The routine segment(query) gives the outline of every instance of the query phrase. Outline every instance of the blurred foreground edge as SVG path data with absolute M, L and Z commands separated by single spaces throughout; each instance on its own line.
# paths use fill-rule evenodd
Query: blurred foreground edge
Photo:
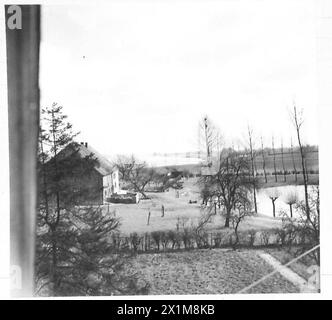
M 36 185 L 36 167 L 38 139 L 39 115 L 39 57 L 40 35 L 40 5 L 5 5 L 7 61 L 9 143 L 10 178 L 10 242 L 11 284 L 11 295 L 15 297 L 32 296 L 34 287 L 34 266 L 36 201 L 37 194 Z M 17 14 L 16 18 L 22 21 L 15 21 L 16 27 L 13 23 L 13 14 Z

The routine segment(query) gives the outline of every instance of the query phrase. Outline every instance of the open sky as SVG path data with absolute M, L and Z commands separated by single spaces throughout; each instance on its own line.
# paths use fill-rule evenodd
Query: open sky
M 61 104 L 76 130 L 81 131 L 80 141 L 87 141 L 100 152 L 110 155 L 122 153 L 184 152 L 198 149 L 198 122 L 206 113 L 221 130 L 228 143 L 245 137 L 248 123 L 252 126 L 257 136 L 263 135 L 267 145 L 271 143 L 272 133 L 276 138 L 277 145 L 282 137 L 285 145 L 289 144 L 291 134 L 295 138 L 289 114 L 293 101 L 304 110 L 305 123 L 303 128 L 305 141 L 312 144 L 318 144 L 317 129 L 316 51 L 316 9 L 313 1 L 306 0 L 268 1 L 255 0 L 191 1 L 111 1 L 106 5 L 49 5 L 42 8 L 42 30 L 40 84 L 42 107 L 55 101 Z

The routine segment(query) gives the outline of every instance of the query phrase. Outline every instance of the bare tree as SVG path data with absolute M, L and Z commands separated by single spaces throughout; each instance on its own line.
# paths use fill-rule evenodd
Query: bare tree
M 272 202 L 273 210 L 273 216 L 275 219 L 276 215 L 276 209 L 275 204 L 276 200 L 280 197 L 280 193 L 278 189 L 274 188 L 275 189 L 268 190 L 268 195 Z
M 264 177 L 265 179 L 265 183 L 267 183 L 266 165 L 265 153 L 264 151 L 263 138 L 261 135 L 261 150 L 262 154 L 263 166 Z
M 255 156 L 253 142 L 253 130 L 248 125 L 248 129 L 249 147 L 250 153 L 251 169 L 251 173 L 253 184 L 253 190 L 254 208 L 256 214 L 257 212 L 257 205 L 256 194 L 255 175 Z
M 287 173 L 285 167 L 284 158 L 284 154 L 283 141 L 281 137 L 281 158 L 283 171 L 284 181 L 285 183 L 287 180 L 286 175 Z
M 221 152 L 222 144 L 222 137 L 220 131 L 213 123 L 208 116 L 204 116 L 200 124 L 199 143 L 201 146 L 203 143 L 206 154 L 206 161 L 208 166 L 212 166 L 212 164 L 214 153 L 218 154 Z
M 211 222 L 212 218 L 215 214 L 213 208 L 211 207 L 206 207 L 205 210 L 201 210 L 201 216 L 200 216 L 197 224 L 195 227 L 195 232 L 198 233 L 204 230 L 207 224 Z
M 228 228 L 230 224 L 231 215 L 240 198 L 242 199 L 244 194 L 248 195 L 248 192 L 252 192 L 253 182 L 250 173 L 250 161 L 246 156 L 240 155 L 233 151 L 229 151 L 228 153 L 224 153 L 220 158 L 219 168 L 216 173 L 205 177 L 204 186 L 205 190 L 209 190 L 211 199 L 213 196 L 220 198 L 220 205 L 224 208 L 225 222 L 224 226 Z
M 295 182 L 297 182 L 298 181 L 297 176 L 297 170 L 295 160 L 294 153 L 294 149 L 292 139 L 291 137 L 291 153 L 293 168 L 295 176 Z
M 306 164 L 305 159 L 306 157 L 304 147 L 302 143 L 301 136 L 301 128 L 303 124 L 304 120 L 303 119 L 302 110 L 300 113 L 297 109 L 296 105 L 294 103 L 292 118 L 294 126 L 296 131 L 299 148 L 301 160 L 302 170 L 303 179 L 305 196 L 305 204 L 307 215 L 307 219 L 310 220 L 310 209 L 309 202 L 308 189 L 308 185 L 306 169 Z
M 149 182 L 153 181 L 155 172 L 152 168 L 147 168 L 146 164 L 144 163 L 140 163 L 135 166 L 131 172 L 128 179 L 130 184 L 133 188 L 135 192 L 139 192 L 143 197 L 145 199 L 149 198 L 148 197 L 145 193 L 145 189 Z
M 155 172 L 153 179 L 151 182 L 154 182 L 155 186 L 155 191 L 165 192 L 165 191 L 169 189 L 173 189 L 177 190 L 182 189 L 183 185 L 182 177 L 182 173 L 175 177 L 172 177 L 172 175 L 161 173 Z
M 295 208 L 297 215 L 297 219 L 292 219 L 286 216 L 284 217 L 283 222 L 283 229 L 290 234 L 292 233 L 297 235 L 301 241 L 298 252 L 301 253 L 305 252 L 320 243 L 320 201 L 319 186 L 313 186 L 310 193 L 308 199 L 309 207 L 309 211 L 310 215 L 308 220 L 307 212 L 308 213 L 305 201 L 299 201 L 295 204 Z M 320 265 L 320 253 L 319 249 L 318 249 L 310 253 L 310 257 L 314 259 L 317 264 Z
M 120 178 L 126 181 L 128 178 L 131 172 L 135 166 L 137 161 L 133 155 L 131 156 L 119 155 L 116 160 L 114 164 L 115 166 L 118 170 L 120 174 Z
M 145 162 L 140 162 L 133 156 L 125 159 L 119 157 L 120 161 L 115 163 L 115 165 L 121 173 L 123 180 L 127 183 L 129 188 L 142 195 L 144 199 L 148 198 L 145 192 L 146 187 L 150 182 L 154 180 L 156 173 L 153 168 L 149 168 Z
M 274 136 L 272 136 L 272 146 L 273 158 L 274 172 L 275 178 L 275 182 L 278 182 L 277 177 L 276 161 L 275 145 L 274 144 Z
M 242 189 L 243 193 L 238 198 L 238 200 L 235 205 L 235 209 L 231 217 L 232 224 L 233 226 L 236 239 L 235 238 L 235 243 L 233 243 L 233 249 L 235 249 L 239 242 L 239 236 L 238 229 L 243 220 L 247 217 L 252 215 L 252 208 L 251 203 L 247 194 L 245 194 L 249 191 L 245 189 Z
M 290 217 L 293 218 L 293 205 L 297 203 L 298 201 L 298 197 L 296 192 L 294 191 L 295 192 L 291 192 L 287 194 L 285 201 L 285 203 L 289 205 L 290 211 Z

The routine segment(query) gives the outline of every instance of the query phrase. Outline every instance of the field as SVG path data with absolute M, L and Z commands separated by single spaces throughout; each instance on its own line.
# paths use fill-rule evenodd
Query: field
M 149 295 L 168 295 L 173 294 L 177 295 L 192 294 L 229 294 L 236 293 L 271 272 L 276 270 L 260 256 L 260 249 L 218 249 L 192 249 L 182 251 L 141 253 L 134 256 L 132 268 L 138 273 L 139 280 L 150 284 Z M 124 236 L 134 232 L 141 234 L 156 231 L 176 230 L 178 225 L 180 229 L 184 226 L 196 225 L 201 215 L 199 187 L 195 178 L 184 179 L 183 189 L 178 192 L 174 190 L 162 193 L 148 193 L 150 199 L 144 200 L 137 204 L 114 204 L 103 207 L 110 212 L 114 212 L 121 222 L 120 231 Z M 259 208 L 267 212 L 246 219 L 240 226 L 239 230 L 246 230 L 253 229 L 257 231 L 281 228 L 281 219 L 269 217 L 267 211 L 271 212 L 271 204 L 269 199 L 266 195 L 266 190 L 262 190 L 257 196 Z M 300 288 L 280 274 L 276 273 L 247 292 L 250 293 L 293 293 L 300 292 Z M 209 231 L 222 230 L 224 221 L 219 213 L 206 226 Z M 283 263 L 291 259 L 286 252 L 276 249 L 265 249 L 268 253 Z M 290 269 L 305 279 L 308 279 L 307 266 L 298 262 L 292 265 Z M 277 189 L 282 189 L 285 194 L 294 187 L 285 185 Z M 165 214 L 162 218 L 162 205 L 165 209 Z M 282 201 L 280 197 L 278 206 L 281 206 Z M 151 216 L 147 224 L 149 211 Z
M 275 180 L 275 176 L 271 174 L 267 175 L 267 182 L 265 182 L 265 177 L 261 174 L 258 178 L 259 184 L 261 188 L 275 187 L 291 185 L 303 185 L 303 179 L 302 172 L 301 174 L 297 174 L 297 180 L 295 179 L 295 175 L 293 174 L 287 174 L 286 177 L 286 181 L 284 181 L 284 175 L 280 174 L 277 175 L 277 183 Z M 308 183 L 312 185 L 318 185 L 319 183 L 319 174 L 308 174 Z
M 139 272 L 141 279 L 149 282 L 151 286 L 149 293 L 150 295 L 189 294 L 227 294 L 236 293 L 274 270 L 271 266 L 261 259 L 255 250 L 248 250 L 238 251 L 218 249 L 196 250 L 185 252 L 154 254 L 141 254 L 136 257 L 134 266 Z M 248 293 L 292 293 L 299 292 L 298 288 L 279 274 L 277 273 L 248 291 Z
M 319 166 L 318 155 L 319 155 L 318 150 L 307 152 L 306 157 L 306 165 L 308 171 L 319 171 Z M 269 152 L 265 153 L 265 159 L 266 171 L 270 172 L 274 172 L 274 167 L 273 154 L 271 149 Z M 289 171 L 293 171 L 294 169 L 293 163 L 292 156 L 290 152 L 284 152 L 283 158 L 284 162 L 285 170 Z M 282 160 L 282 155 L 280 150 L 276 150 L 276 171 L 283 171 Z M 294 158 L 295 166 L 297 171 L 301 171 L 302 166 L 301 165 L 301 158 L 299 152 L 294 152 Z M 263 167 L 263 158 L 261 154 L 258 154 L 255 159 L 256 166 L 258 171 L 262 173 Z
M 294 151 L 294 163 L 293 162 L 292 153 L 288 150 L 284 150 L 283 159 L 285 170 L 288 172 L 294 172 L 294 164 L 297 172 L 301 172 L 302 168 L 301 159 L 299 151 Z M 318 147 L 311 147 L 311 150 L 307 152 L 305 156 L 306 160 L 305 162 L 308 173 L 313 173 L 317 174 L 319 170 L 319 156 Z M 156 168 L 162 170 L 165 168 L 172 168 L 176 170 L 187 172 L 191 173 L 196 175 L 200 173 L 201 164 L 194 164 L 170 165 Z M 272 174 L 274 171 L 274 157 L 271 149 L 264 151 L 265 165 L 265 169 L 267 173 Z M 263 174 L 263 158 L 262 154 L 260 150 L 255 150 L 255 169 L 257 173 Z M 279 172 L 283 172 L 282 155 L 280 149 L 276 149 L 275 153 L 276 171 Z M 280 181 L 283 179 L 280 177 Z
M 194 179 L 189 179 L 185 181 L 183 190 L 179 191 L 179 198 L 176 197 L 176 191 L 172 190 L 164 193 L 151 193 L 147 194 L 152 198 L 148 200 L 143 200 L 137 204 L 112 204 L 108 206 L 104 206 L 104 211 L 115 212 L 116 217 L 119 217 L 121 222 L 120 231 L 124 234 L 129 234 L 133 232 L 140 234 L 147 232 L 166 230 L 176 230 L 178 223 L 180 228 L 184 226 L 188 227 L 197 223 L 202 214 L 200 207 L 200 203 L 198 187 Z M 246 221 L 240 226 L 240 230 L 249 229 L 261 230 L 280 227 L 281 223 L 280 219 L 273 219 L 265 215 L 258 215 L 254 217 L 248 217 Z M 207 225 L 207 230 L 214 230 L 222 228 L 223 222 L 221 215 L 217 214 Z M 161 218 L 161 206 L 163 205 L 165 209 L 165 215 Z M 151 213 L 149 225 L 147 223 L 149 211 Z M 189 200 L 194 201 L 198 203 L 189 204 Z
M 313 258 L 309 255 L 289 265 L 289 268 L 298 274 L 302 277 L 307 280 L 312 276 L 312 273 L 309 273 L 308 270 L 309 267 L 316 264 L 316 263 Z M 291 250 L 287 250 L 283 249 L 284 250 L 276 249 L 266 249 L 267 252 L 282 263 L 283 264 L 285 264 L 292 260 L 300 254 L 300 253 L 297 252 L 297 248 L 292 248 Z

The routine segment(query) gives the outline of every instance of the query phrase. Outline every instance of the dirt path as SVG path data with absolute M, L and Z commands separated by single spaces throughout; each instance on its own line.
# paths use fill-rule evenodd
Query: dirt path
M 268 263 L 276 270 L 286 279 L 299 288 L 301 292 L 307 291 L 306 292 L 310 291 L 307 280 L 303 278 L 289 268 L 282 265 L 281 262 L 269 254 L 265 252 L 259 252 L 259 256 L 263 259 Z

